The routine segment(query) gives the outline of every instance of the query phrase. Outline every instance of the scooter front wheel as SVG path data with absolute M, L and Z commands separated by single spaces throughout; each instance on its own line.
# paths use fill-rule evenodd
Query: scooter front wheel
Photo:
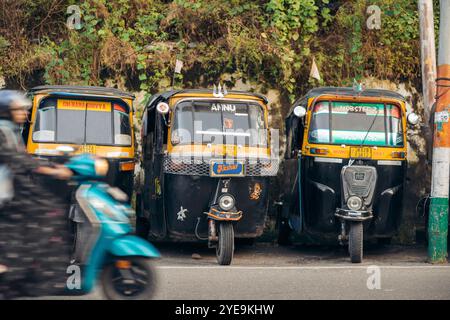
M 234 233 L 233 224 L 230 222 L 221 222 L 219 225 L 219 231 L 218 238 L 219 238 L 216 249 L 216 255 L 219 265 L 230 265 L 233 258 L 234 252 Z
M 104 294 L 108 299 L 115 300 L 148 300 L 152 298 L 155 289 L 156 281 L 156 275 L 153 268 L 150 263 L 149 259 L 140 257 L 122 257 L 109 265 L 102 271 L 101 281 Z

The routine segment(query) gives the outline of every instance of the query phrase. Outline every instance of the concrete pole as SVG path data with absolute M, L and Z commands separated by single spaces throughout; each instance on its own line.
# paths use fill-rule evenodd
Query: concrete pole
M 424 103 L 424 123 L 428 125 L 430 117 L 430 112 L 435 101 L 436 91 L 436 85 L 435 81 L 436 77 L 436 57 L 435 38 L 434 23 L 433 0 L 418 0 L 418 5 L 420 25 L 420 44 L 421 56 L 422 80 Z
M 428 254 L 430 262 L 435 263 L 445 263 L 447 255 L 448 212 L 449 202 L 449 180 L 450 158 L 450 131 L 449 118 L 450 96 L 450 6 L 450 0 L 440 0 L 440 26 L 438 67 L 437 86 L 437 99 L 435 115 L 433 153 L 432 176 L 431 199 L 428 228 L 428 235 L 429 241 Z

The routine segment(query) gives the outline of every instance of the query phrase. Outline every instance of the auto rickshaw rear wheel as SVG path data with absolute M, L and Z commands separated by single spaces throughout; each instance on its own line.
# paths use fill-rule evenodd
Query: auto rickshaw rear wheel
M 352 263 L 360 263 L 362 262 L 363 254 L 363 223 L 361 222 L 351 222 L 350 224 L 349 239 L 349 250 L 350 258 Z
M 101 276 L 101 282 L 103 291 L 106 297 L 111 300 L 148 300 L 152 298 L 156 285 L 156 277 L 154 269 L 150 263 L 150 259 L 141 257 L 121 257 L 120 260 L 129 264 L 129 266 L 126 270 L 130 274 L 134 281 L 130 281 L 122 276 L 120 270 L 115 261 L 105 267 Z
M 233 258 L 234 252 L 234 233 L 233 224 L 230 222 L 222 222 L 219 224 L 218 241 L 216 248 L 216 254 L 219 265 L 230 265 Z

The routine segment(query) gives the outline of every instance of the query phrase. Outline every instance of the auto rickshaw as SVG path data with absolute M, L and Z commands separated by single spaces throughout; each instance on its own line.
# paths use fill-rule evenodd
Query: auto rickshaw
M 320 240 L 329 240 L 336 237 L 341 244 L 347 244 L 351 262 L 358 263 L 363 260 L 363 239 L 377 239 L 385 244 L 396 233 L 401 221 L 402 199 L 407 167 L 407 153 L 406 128 L 407 122 L 416 125 L 419 119 L 415 113 L 406 114 L 406 103 L 404 97 L 392 91 L 374 89 L 325 87 L 310 90 L 305 96 L 295 101 L 286 119 L 286 132 L 287 144 L 285 156 L 284 187 L 283 207 L 279 221 L 279 243 L 287 243 L 290 230 Z
M 235 238 L 253 239 L 262 234 L 268 209 L 269 179 L 277 174 L 278 168 L 277 158 L 272 156 L 268 126 L 267 100 L 264 96 L 250 92 L 230 91 L 220 87 L 213 90 L 177 90 L 155 95 L 146 106 L 142 120 L 142 168 L 141 187 L 137 194 L 137 232 L 145 237 L 183 241 L 207 241 L 210 248 L 216 248 L 216 254 L 219 264 L 227 265 L 232 262 Z
M 63 162 L 67 157 L 59 153 L 57 148 L 62 145 L 74 147 L 78 153 L 88 153 L 109 159 L 110 168 L 106 180 L 110 185 L 121 188 L 128 196 L 132 195 L 134 182 L 135 154 L 133 119 L 133 105 L 134 95 L 117 89 L 101 87 L 85 86 L 40 86 L 30 89 L 28 94 L 32 101 L 32 106 L 30 120 L 23 129 L 23 135 L 28 153 L 40 158 L 47 159 L 52 162 Z

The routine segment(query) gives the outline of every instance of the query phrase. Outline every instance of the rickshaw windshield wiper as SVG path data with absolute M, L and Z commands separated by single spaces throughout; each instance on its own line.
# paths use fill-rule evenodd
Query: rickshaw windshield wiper
M 365 135 L 365 136 L 360 145 L 360 147 L 364 147 L 363 146 L 370 132 L 374 125 L 379 113 L 379 112 L 378 108 L 377 111 L 376 115 L 375 115 L 373 120 Z
M 379 111 L 377 108 L 377 112 L 372 122 L 365 135 L 365 136 L 360 145 L 360 148 L 362 148 L 370 132 L 374 125 L 379 113 Z M 355 160 L 350 158 L 349 161 L 348 166 L 352 166 Z

